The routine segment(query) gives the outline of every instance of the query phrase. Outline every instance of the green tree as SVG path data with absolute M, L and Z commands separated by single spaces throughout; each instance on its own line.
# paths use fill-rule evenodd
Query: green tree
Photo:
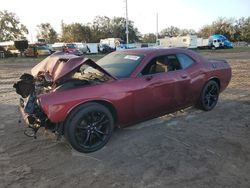
M 160 33 L 160 37 L 166 37 L 164 36 L 171 37 L 184 36 L 190 34 L 196 34 L 195 30 L 191 29 L 181 29 L 177 27 L 173 26 L 170 26 L 170 27 L 163 29 Z
M 91 29 L 92 36 L 91 41 L 95 42 L 99 42 L 101 40 L 99 39 L 108 38 L 112 37 L 111 18 L 104 16 L 96 16 L 92 24 Z
M 61 25 L 62 29 L 61 40 L 63 42 L 99 42 L 101 38 L 102 39 L 107 38 L 120 38 L 125 41 L 126 41 L 126 32 L 125 34 L 126 26 L 126 22 L 125 18 L 119 17 L 115 17 L 112 19 L 108 18 L 110 17 L 102 16 L 97 16 L 93 21 L 93 23 L 85 24 L 85 25 L 80 23 L 64 24 L 63 21 Z M 140 33 L 139 33 L 137 28 L 134 25 L 132 21 L 129 21 L 128 25 L 129 33 L 129 42 L 134 42 L 139 41 L 139 37 Z
M 0 11 L 0 41 L 3 41 L 16 40 L 24 38 L 24 35 L 27 34 L 28 34 L 28 32 L 27 27 L 20 23 L 19 18 L 14 13 L 3 10 L 5 11 Z
M 124 41 L 126 41 L 126 32 L 125 34 L 126 26 L 126 19 L 121 17 L 115 17 L 112 19 L 109 18 L 105 16 L 104 17 L 98 16 L 94 19 L 92 26 L 91 25 L 91 30 L 92 36 L 91 41 L 95 42 L 99 42 L 101 40 L 99 39 L 110 38 L 120 38 Z M 128 22 L 129 38 L 129 42 L 135 42 L 139 40 L 139 35 L 140 35 L 137 28 L 135 27 L 133 22 L 129 20 Z
M 235 30 L 235 39 L 238 41 L 243 41 L 250 42 L 250 17 L 246 18 L 240 18 L 240 19 L 236 21 Z
M 152 33 L 147 33 L 149 34 L 144 34 L 141 40 L 143 43 L 155 43 L 156 41 L 156 35 Z
M 235 41 L 242 41 L 243 39 L 243 33 L 242 33 L 245 22 L 245 18 L 243 17 L 237 20 L 236 21 L 235 25 L 234 28 L 235 26 L 235 30 L 234 37 Z
M 36 27 L 38 27 L 38 33 L 37 37 L 39 40 L 39 38 L 43 39 L 48 43 L 56 43 L 54 42 L 58 41 L 58 35 L 57 33 L 53 28 L 50 23 L 42 23 Z
M 78 23 L 66 24 L 62 23 L 62 30 L 61 41 L 64 42 L 90 42 L 91 40 L 91 30 L 89 26 L 88 25 L 84 25 L 80 23 Z
M 211 35 L 216 34 L 221 34 L 227 37 L 229 40 L 234 41 L 237 39 L 235 38 L 237 34 L 235 23 L 235 19 L 229 18 L 218 18 L 218 19 L 211 24 L 212 25 L 207 25 L 203 26 L 199 32 L 198 31 L 198 36 L 200 37 L 207 38 Z
M 210 25 L 206 25 L 204 26 L 200 29 L 198 33 L 198 37 L 207 38 L 211 35 L 214 34 L 214 30 L 212 26 Z
M 235 27 L 234 28 L 235 19 L 229 18 L 230 19 L 226 18 L 218 18 L 217 20 L 212 23 L 212 26 L 214 30 L 214 34 L 221 34 L 228 38 L 230 40 L 234 41 Z
M 192 35 L 196 34 L 196 31 L 192 29 L 180 29 L 180 34 L 181 36 Z
M 163 37 L 167 36 L 168 37 L 175 37 L 181 34 L 181 31 L 178 27 L 172 26 L 169 27 L 164 29 L 160 32 L 160 36 Z
M 114 17 L 111 21 L 111 25 L 112 29 L 111 34 L 113 35 L 110 37 L 120 38 L 124 41 L 126 41 L 126 19 L 122 17 Z M 133 21 L 129 20 L 128 21 L 128 25 L 129 37 L 129 41 L 130 43 L 139 41 L 139 38 L 140 34 L 138 30 L 134 25 Z

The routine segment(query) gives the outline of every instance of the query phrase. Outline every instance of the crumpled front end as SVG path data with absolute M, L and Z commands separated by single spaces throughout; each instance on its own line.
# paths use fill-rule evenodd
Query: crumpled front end
M 48 118 L 49 114 L 46 114 L 46 109 L 43 109 L 45 102 L 40 99 L 46 94 L 47 96 L 54 93 L 63 91 L 68 90 L 72 90 L 83 87 L 87 87 L 97 85 L 115 79 L 108 73 L 96 64 L 91 60 L 82 56 L 81 57 L 70 54 L 58 52 L 48 57 L 33 67 L 30 74 L 25 73 L 21 76 L 19 81 L 12 86 L 16 89 L 17 94 L 21 95 L 19 104 L 21 113 L 25 121 L 31 129 L 32 134 L 28 134 L 28 136 L 36 136 L 36 133 L 40 127 L 44 127 L 51 130 L 59 135 L 63 134 L 63 126 L 59 126 L 64 122 L 54 122 Z M 48 100 L 46 103 L 48 107 L 51 104 L 47 104 Z
M 40 94 L 48 92 L 52 89 L 51 85 L 53 84 L 51 83 L 47 83 L 44 85 L 43 81 L 39 79 L 35 79 L 32 75 L 24 73 L 20 78 L 20 81 L 19 81 L 12 86 L 16 89 L 17 94 L 21 95 L 21 98 L 19 100 L 19 108 L 23 119 L 27 125 L 29 129 L 26 130 L 25 133 L 28 136 L 36 138 L 36 133 L 40 127 L 44 127 L 46 129 L 50 129 L 54 131 L 55 132 L 56 125 L 50 122 L 50 121 L 47 117 L 47 116 L 43 111 L 41 107 L 39 99 L 38 94 Z

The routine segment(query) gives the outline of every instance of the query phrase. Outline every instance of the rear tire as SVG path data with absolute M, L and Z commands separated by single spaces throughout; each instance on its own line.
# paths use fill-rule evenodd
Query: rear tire
M 100 149 L 107 143 L 110 138 L 112 134 L 114 125 L 114 121 L 111 112 L 104 106 L 100 104 L 96 103 L 87 103 L 83 105 L 76 108 L 69 116 L 66 121 L 64 133 L 66 138 L 71 145 L 76 150 L 80 152 L 87 153 L 96 151 Z
M 207 82 L 203 88 L 200 96 L 198 104 L 198 108 L 203 110 L 205 111 L 209 111 L 213 109 L 216 105 L 218 101 L 219 95 L 219 86 L 217 82 L 213 80 L 211 80 Z

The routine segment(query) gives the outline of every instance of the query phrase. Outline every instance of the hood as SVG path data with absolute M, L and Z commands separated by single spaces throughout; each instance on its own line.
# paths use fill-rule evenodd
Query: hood
M 107 76 L 112 79 L 117 79 L 114 77 L 98 65 L 92 60 L 83 56 L 77 56 L 72 54 L 61 52 L 57 52 L 53 54 L 52 54 L 32 68 L 31 73 L 34 77 L 36 77 L 40 74 L 45 74 L 45 75 L 50 81 L 55 82 L 57 81 L 66 75 L 70 73 L 76 72 L 80 66 L 84 64 L 88 65 L 98 70 L 103 73 Z

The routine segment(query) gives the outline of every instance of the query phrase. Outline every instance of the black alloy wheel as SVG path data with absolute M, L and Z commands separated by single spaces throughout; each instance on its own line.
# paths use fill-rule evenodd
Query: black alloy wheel
M 208 111 L 212 110 L 216 105 L 218 101 L 219 95 L 219 87 L 217 82 L 213 80 L 211 80 L 207 82 L 202 91 L 199 103 L 199 107 L 203 110 Z
M 113 118 L 109 110 L 104 106 L 97 103 L 89 103 L 82 106 L 74 113 L 70 115 L 69 119 L 66 123 L 66 127 L 65 131 L 66 137 L 74 149 L 80 152 L 88 153 L 89 152 L 93 152 L 100 149 L 107 143 L 110 138 L 113 131 Z

